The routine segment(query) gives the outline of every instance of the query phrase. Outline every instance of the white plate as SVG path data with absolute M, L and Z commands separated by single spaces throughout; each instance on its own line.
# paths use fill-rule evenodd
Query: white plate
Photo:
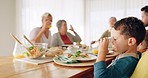
M 56 58 L 55 56 L 53 59 L 54 63 L 58 64 L 59 65 L 65 66 L 76 67 L 80 67 L 89 66 L 93 66 L 96 61 L 95 60 L 86 62 L 74 63 L 70 64 L 66 64 L 61 61 L 57 59 Z
M 88 57 L 83 57 L 85 58 L 80 57 L 76 57 L 75 60 L 84 61 L 90 61 L 98 59 L 97 58 L 97 56 L 92 54 L 88 54 L 87 52 Z M 66 53 L 64 54 L 62 55 L 66 57 L 68 56 L 68 53 Z

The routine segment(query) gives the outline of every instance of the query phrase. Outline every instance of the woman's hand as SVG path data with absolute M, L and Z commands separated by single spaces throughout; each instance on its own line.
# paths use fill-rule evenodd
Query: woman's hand
M 70 29 L 68 29 L 74 32 L 74 27 L 73 29 L 72 25 L 70 25 Z
M 43 22 L 43 24 L 41 30 L 44 32 L 48 27 L 49 25 L 50 27 L 49 21 L 47 21 L 44 17 Z

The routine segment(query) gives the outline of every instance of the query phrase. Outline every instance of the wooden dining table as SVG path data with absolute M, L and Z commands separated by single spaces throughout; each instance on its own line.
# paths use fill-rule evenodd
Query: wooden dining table
M 11 56 L 0 56 L 0 78 L 93 78 L 93 64 L 92 66 L 80 67 L 72 67 L 59 65 L 53 62 L 51 62 L 39 65 L 32 64 L 24 62 L 18 61 L 14 58 Z M 112 56 L 112 58 L 108 58 L 106 59 L 106 63 L 109 64 L 113 58 Z M 95 64 L 95 59 L 94 62 Z

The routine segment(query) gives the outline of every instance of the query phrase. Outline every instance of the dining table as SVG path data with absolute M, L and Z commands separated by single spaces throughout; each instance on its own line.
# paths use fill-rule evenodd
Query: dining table
M 0 56 L 0 78 L 93 78 L 93 73 L 94 69 L 92 64 L 92 66 L 81 66 L 83 67 L 79 66 L 80 67 L 65 66 L 59 65 L 55 63 L 52 60 L 51 62 L 38 65 L 33 64 L 19 61 L 17 60 L 12 56 Z M 106 61 L 107 65 L 110 63 L 112 62 L 110 61 L 116 57 L 109 57 L 111 58 L 106 58 Z M 95 63 L 95 59 L 93 62 Z

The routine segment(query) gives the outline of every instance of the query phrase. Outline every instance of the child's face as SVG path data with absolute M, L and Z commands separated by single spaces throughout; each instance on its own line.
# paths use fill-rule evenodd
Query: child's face
M 145 40 L 144 40 L 138 45 L 137 50 L 137 51 L 141 52 L 145 52 L 147 49 L 147 44 Z
M 121 35 L 119 29 L 118 31 L 113 28 L 111 31 L 111 35 L 112 39 L 111 41 L 112 45 L 114 51 L 117 52 L 122 53 L 128 50 L 128 39 L 125 39 L 124 36 L 125 35 Z

